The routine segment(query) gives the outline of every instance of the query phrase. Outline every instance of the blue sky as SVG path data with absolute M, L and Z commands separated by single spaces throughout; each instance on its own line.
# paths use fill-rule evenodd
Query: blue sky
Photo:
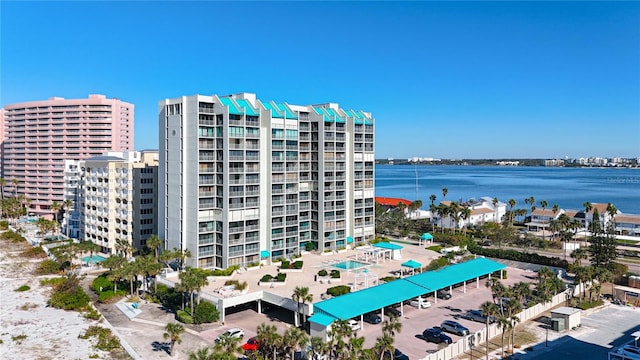
M 337 102 L 343 107 L 371 111 L 376 119 L 376 157 L 499 158 L 543 158 L 593 156 L 640 157 L 640 3 L 634 2 L 148 2 L 1 2 L 0 95 L 1 105 L 52 97 L 83 98 L 93 92 L 135 103 L 135 149 L 158 148 L 157 103 L 161 99 L 193 94 L 227 94 L 237 92 L 255 92 L 260 99 L 302 104 Z

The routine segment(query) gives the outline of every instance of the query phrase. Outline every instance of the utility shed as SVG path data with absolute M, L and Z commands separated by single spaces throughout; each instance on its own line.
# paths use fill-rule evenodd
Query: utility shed
M 561 321 L 563 320 L 564 324 L 560 325 L 560 326 L 564 325 L 562 329 L 571 329 L 577 327 L 581 325 L 581 310 L 577 308 L 565 307 L 560 307 L 551 311 L 551 316 L 552 320 L 557 319 Z M 559 328 L 553 330 L 563 330 Z

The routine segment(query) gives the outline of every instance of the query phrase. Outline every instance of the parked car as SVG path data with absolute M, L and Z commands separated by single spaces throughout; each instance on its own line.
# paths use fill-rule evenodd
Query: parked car
M 243 338 L 244 336 L 244 331 L 241 329 L 237 328 L 233 328 L 226 331 L 219 336 L 215 339 L 216 342 L 220 342 L 223 337 L 228 337 Z
M 384 358 L 387 359 L 391 358 L 394 360 L 409 360 L 409 357 L 396 348 L 397 349 L 394 349 L 393 357 L 391 357 L 391 353 L 387 350 L 385 352 Z
M 402 315 L 401 311 L 396 308 L 392 306 L 388 306 L 384 308 L 384 314 L 387 315 L 393 315 L 397 317 L 399 317 Z
M 482 323 L 486 323 L 487 317 L 479 310 L 471 310 L 466 313 L 466 314 L 461 317 L 468 320 L 479 322 Z M 489 323 L 494 323 L 496 320 L 494 316 L 490 316 L 489 321 Z
M 423 309 L 428 308 L 431 306 L 431 303 L 427 300 L 421 297 L 420 297 L 410 300 L 409 305 L 410 305 L 419 309 Z
M 484 246 L 491 246 L 493 245 L 491 241 L 490 240 L 487 240 L 483 241 L 481 245 Z
M 424 340 L 431 342 L 438 343 L 452 344 L 452 338 L 447 335 L 443 332 L 441 328 L 437 327 L 432 327 L 434 328 L 429 328 L 424 330 L 422 335 Z
M 452 296 L 449 291 L 445 290 L 438 290 L 437 293 L 436 292 L 438 298 L 441 299 L 447 300 L 451 298 Z
M 441 326 L 442 330 L 462 336 L 464 336 L 468 334 L 469 333 L 469 329 L 463 326 L 459 323 L 455 321 L 447 320 L 446 320 L 441 323 Z
M 363 320 L 368 323 L 373 324 L 378 324 L 382 321 L 380 317 L 374 313 L 367 313 L 363 315 Z
M 352 331 L 356 331 L 360 329 L 360 323 L 357 321 L 353 319 L 349 319 L 347 322 L 350 327 L 351 327 Z
M 248 341 L 244 344 L 241 346 L 243 350 L 248 352 L 252 351 L 256 351 L 258 350 L 260 345 L 259 340 L 255 337 L 251 337 L 253 338 L 248 339 Z

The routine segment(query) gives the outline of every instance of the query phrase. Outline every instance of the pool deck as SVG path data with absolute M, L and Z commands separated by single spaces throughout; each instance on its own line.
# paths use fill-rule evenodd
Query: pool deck
M 259 285 L 259 281 L 266 273 L 275 277 L 279 271 L 279 264 L 265 265 L 247 269 L 242 269 L 229 277 L 217 278 L 210 278 L 209 285 L 205 286 L 201 291 L 215 297 L 221 297 L 225 298 L 223 289 L 225 281 L 231 279 L 248 282 L 248 293 L 263 290 L 290 299 L 296 287 L 309 287 L 309 293 L 313 295 L 313 302 L 321 301 L 326 293 L 327 288 L 339 285 L 356 286 L 359 290 L 365 286 L 359 278 L 358 284 L 354 284 L 356 275 L 366 269 L 368 274 L 374 274 L 381 278 L 398 274 L 401 269 L 401 263 L 411 259 L 419 262 L 424 266 L 428 265 L 433 259 L 437 258 L 441 255 L 422 246 L 402 244 L 402 259 L 381 261 L 377 264 L 373 263 L 365 267 L 351 270 L 338 269 L 342 275 L 340 279 L 328 279 L 320 281 L 316 281 L 318 271 L 324 269 L 329 271 L 336 269 L 335 264 L 349 260 L 356 261 L 356 250 L 352 249 L 329 255 L 323 255 L 311 253 L 305 254 L 300 258 L 294 260 L 301 260 L 305 263 L 301 271 L 288 270 L 285 285 Z M 173 281 L 178 281 L 176 272 L 166 279 Z M 410 271 L 405 275 L 411 275 Z

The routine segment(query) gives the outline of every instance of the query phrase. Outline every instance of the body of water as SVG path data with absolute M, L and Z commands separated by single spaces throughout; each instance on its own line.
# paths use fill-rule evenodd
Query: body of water
M 580 210 L 585 202 L 598 203 L 612 203 L 621 213 L 640 214 L 640 169 L 614 168 L 511 167 L 485 166 L 459 166 L 437 165 L 432 166 L 394 165 L 375 165 L 375 197 L 397 197 L 412 200 L 419 199 L 423 201 L 423 208 L 428 209 L 430 203 L 429 195 L 436 194 L 436 204 L 443 199 L 442 188 L 448 188 L 447 200 L 458 201 L 473 198 L 478 199 L 485 196 L 494 197 L 505 203 L 512 198 L 518 202 L 515 208 L 528 208 L 523 199 L 534 196 L 538 208 L 540 200 L 546 200 L 550 209 L 556 203 L 562 208 Z M 416 172 L 417 174 L 417 193 L 416 190 Z

